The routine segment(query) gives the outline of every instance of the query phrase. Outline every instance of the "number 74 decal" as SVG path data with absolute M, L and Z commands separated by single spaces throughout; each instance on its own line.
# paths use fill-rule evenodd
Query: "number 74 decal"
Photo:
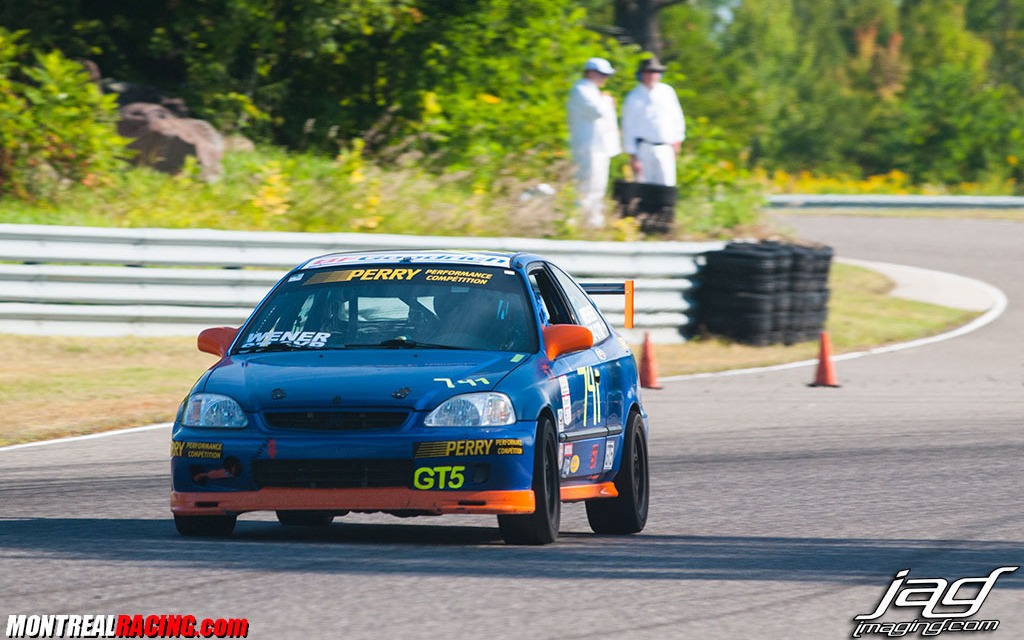
M 599 377 L 596 373 L 593 366 L 577 368 L 577 374 L 583 376 L 584 390 L 583 425 L 585 428 L 588 422 L 588 415 L 592 415 L 592 422 L 595 426 L 599 424 L 601 420 L 601 405 L 600 384 Z
M 468 385 L 474 387 L 479 383 L 484 385 L 488 385 L 490 384 L 487 378 L 481 377 L 464 379 L 454 381 L 449 378 L 435 378 L 432 380 L 439 382 L 444 382 L 448 388 L 454 388 L 458 385 Z

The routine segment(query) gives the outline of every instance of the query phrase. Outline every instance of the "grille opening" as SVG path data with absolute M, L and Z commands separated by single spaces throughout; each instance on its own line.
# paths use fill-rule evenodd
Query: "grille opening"
M 315 460 L 254 460 L 252 468 L 254 480 L 259 488 L 272 487 L 299 488 L 357 488 L 380 487 L 410 487 L 413 471 L 413 461 L 409 459 L 387 459 Z
M 265 412 L 263 416 L 269 426 L 278 429 L 311 430 L 322 431 L 346 431 L 397 428 L 403 425 L 410 413 L 406 411 L 311 411 Z

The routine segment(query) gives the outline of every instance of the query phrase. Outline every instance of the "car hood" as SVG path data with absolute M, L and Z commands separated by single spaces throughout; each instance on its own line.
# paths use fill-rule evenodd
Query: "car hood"
M 506 375 L 530 359 L 528 354 L 451 350 L 374 350 L 305 351 L 232 356 L 212 370 L 206 381 L 205 391 L 232 396 L 248 411 L 330 408 L 337 410 L 347 408 L 383 408 L 398 407 L 419 410 L 431 410 L 447 398 L 462 393 L 492 390 Z

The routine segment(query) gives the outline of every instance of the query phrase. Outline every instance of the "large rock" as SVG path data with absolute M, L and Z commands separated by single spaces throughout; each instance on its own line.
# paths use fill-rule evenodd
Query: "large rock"
M 157 104 L 166 108 L 176 117 L 186 118 L 192 115 L 188 106 L 182 98 L 164 92 L 158 88 L 147 85 L 126 82 L 109 79 L 98 80 L 102 92 L 116 94 L 118 107 L 124 107 L 133 103 L 146 103 Z M 96 77 L 99 77 L 99 68 L 92 65 L 95 69 Z M 93 74 L 93 69 L 87 64 L 87 69 Z
M 222 174 L 221 160 L 224 152 L 224 139 L 208 122 L 190 118 L 179 118 L 166 108 L 158 104 L 136 102 L 120 107 L 119 135 L 134 139 L 128 147 L 139 151 L 134 160 L 137 165 L 149 166 L 159 171 L 172 174 L 180 172 L 187 157 L 192 154 L 199 160 L 203 180 L 216 181 Z

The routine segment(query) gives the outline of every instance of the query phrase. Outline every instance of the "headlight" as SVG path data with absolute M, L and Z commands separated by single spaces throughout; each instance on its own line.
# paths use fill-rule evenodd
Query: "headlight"
M 514 409 L 510 399 L 504 393 L 486 392 L 484 393 L 473 393 L 456 396 L 447 400 L 430 413 L 425 420 L 425 426 L 434 427 L 479 427 L 502 426 L 514 424 L 516 420 Z
M 248 421 L 239 404 L 233 399 L 224 395 L 199 393 L 191 396 L 187 401 L 182 421 L 183 425 L 189 427 L 234 428 L 243 428 L 248 425 Z

